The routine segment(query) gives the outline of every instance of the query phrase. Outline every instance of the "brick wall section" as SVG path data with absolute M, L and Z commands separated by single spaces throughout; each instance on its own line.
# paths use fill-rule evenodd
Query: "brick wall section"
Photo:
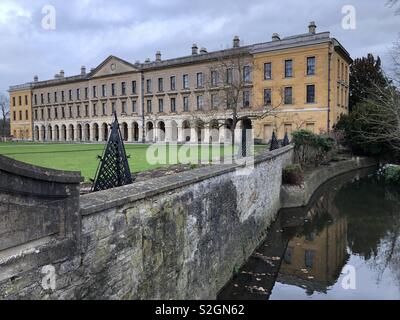
M 257 157 L 254 169 L 243 175 L 243 167 L 239 165 L 220 165 L 202 168 L 167 177 L 159 178 L 108 191 L 85 195 L 80 198 L 81 221 L 79 250 L 69 255 L 72 246 L 63 249 L 69 254 L 59 254 L 60 243 L 46 244 L 20 256 L 19 264 L 8 265 L 7 259 L 0 260 L 0 271 L 8 266 L 8 273 L 0 279 L 0 299 L 182 299 L 215 299 L 218 292 L 232 276 L 234 269 L 244 263 L 266 234 L 266 230 L 280 209 L 281 172 L 283 167 L 292 162 L 293 150 L 291 146 Z M 54 270 L 55 287 L 49 288 L 44 280 L 48 269 Z M 37 258 L 45 252 L 54 259 L 49 262 Z M 18 265 L 29 264 L 31 269 L 19 272 Z

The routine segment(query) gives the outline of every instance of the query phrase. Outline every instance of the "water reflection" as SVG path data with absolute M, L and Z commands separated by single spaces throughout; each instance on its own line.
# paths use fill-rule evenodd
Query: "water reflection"
M 321 187 L 313 197 L 308 207 L 281 211 L 277 220 L 272 227 L 265 242 L 258 248 L 236 276 L 220 293 L 219 299 L 400 299 L 400 193 L 398 189 L 386 186 L 370 176 L 372 169 L 345 175 L 335 179 Z M 342 285 L 349 275 L 342 273 L 345 266 L 354 266 L 356 290 L 348 290 Z

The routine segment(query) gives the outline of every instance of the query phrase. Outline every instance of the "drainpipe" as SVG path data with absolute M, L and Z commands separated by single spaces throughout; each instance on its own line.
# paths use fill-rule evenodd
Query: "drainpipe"
M 141 103 L 142 121 L 142 142 L 144 145 L 145 141 L 145 108 L 144 103 L 145 105 L 144 96 L 144 74 L 145 73 L 141 72 Z
M 327 132 L 330 133 L 330 126 L 331 122 L 330 118 L 331 108 L 331 69 L 332 51 L 332 42 L 329 46 L 328 61 L 328 102 L 327 121 Z

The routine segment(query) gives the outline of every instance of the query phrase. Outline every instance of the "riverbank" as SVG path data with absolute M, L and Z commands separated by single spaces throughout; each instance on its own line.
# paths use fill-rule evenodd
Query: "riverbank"
M 327 165 L 315 169 L 305 173 L 304 182 L 302 186 L 290 185 L 283 185 L 281 189 L 281 209 L 302 207 L 307 205 L 313 195 L 319 187 L 328 181 L 336 177 L 349 172 L 378 165 L 378 160 L 372 158 L 358 157 L 354 157 L 350 159 L 338 162 L 333 162 Z

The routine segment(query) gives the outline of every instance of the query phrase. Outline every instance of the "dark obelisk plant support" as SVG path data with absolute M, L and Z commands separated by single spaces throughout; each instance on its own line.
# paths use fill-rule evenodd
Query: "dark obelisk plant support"
M 279 149 L 279 143 L 276 136 L 275 132 L 274 131 L 272 136 L 270 150 L 271 151 L 278 149 Z
M 288 132 L 286 132 L 285 135 L 282 145 L 284 147 L 289 145 L 290 143 L 289 137 L 288 136 Z
M 128 157 L 126 154 L 124 145 L 116 113 L 114 113 L 115 119 L 111 126 L 111 132 L 106 146 L 104 150 L 103 157 L 99 156 L 100 162 L 93 185 L 92 190 L 94 192 L 113 188 L 130 184 L 132 184 L 134 180 L 131 174 L 128 162 Z

